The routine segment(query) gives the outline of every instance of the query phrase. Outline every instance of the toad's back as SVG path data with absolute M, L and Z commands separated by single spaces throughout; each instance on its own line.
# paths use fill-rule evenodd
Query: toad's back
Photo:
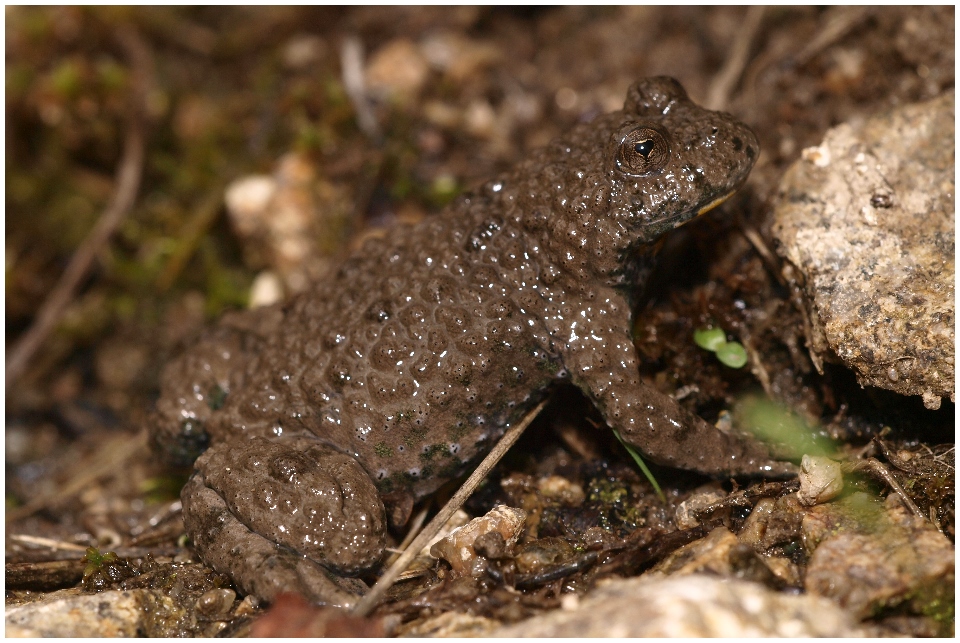
M 306 430 L 340 450 L 359 459 L 383 493 L 403 488 L 418 496 L 433 490 L 441 480 L 456 474 L 542 396 L 562 366 L 544 325 L 540 251 L 518 228 L 484 219 L 482 209 L 464 206 L 457 212 L 396 233 L 389 239 L 369 242 L 336 276 L 283 308 L 263 348 L 250 357 L 244 382 L 233 383 L 217 424 L 224 434 L 239 425 L 266 435 Z M 472 229 L 463 230 L 465 221 L 471 219 Z
M 570 376 L 610 417 L 642 401 L 617 392 L 621 384 L 637 381 L 630 337 L 628 290 L 641 284 L 658 237 L 723 200 L 745 180 L 759 149 L 751 131 L 728 115 L 697 108 L 672 79 L 654 78 L 632 86 L 624 109 L 576 127 L 567 137 L 531 154 L 520 166 L 419 225 L 390 231 L 385 239 L 370 241 L 344 264 L 336 275 L 282 306 L 230 315 L 165 370 L 153 431 L 158 442 L 180 459 L 192 457 L 209 444 L 233 440 L 240 449 L 245 435 L 282 439 L 292 435 L 311 435 L 358 460 L 382 492 L 428 493 L 488 448 L 507 428 L 540 400 L 554 381 Z M 599 401 L 606 395 L 620 395 L 605 406 Z M 627 382 L 619 368 L 635 371 Z

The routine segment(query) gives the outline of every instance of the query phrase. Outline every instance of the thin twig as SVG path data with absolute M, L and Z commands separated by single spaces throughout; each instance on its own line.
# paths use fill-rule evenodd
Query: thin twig
M 869 7 L 855 7 L 851 8 L 836 7 L 829 9 L 825 17 L 826 24 L 818 31 L 817 35 L 806 44 L 801 51 L 796 54 L 791 61 L 793 65 L 800 66 L 805 64 L 822 51 L 842 38 L 871 14 Z
M 135 436 L 122 435 L 103 443 L 90 461 L 84 462 L 78 473 L 51 492 L 39 495 L 20 507 L 8 510 L 5 514 L 6 525 L 35 513 L 39 510 L 65 501 L 89 486 L 96 480 L 108 474 L 116 472 L 126 465 L 126 461 L 142 449 L 147 449 L 147 436 L 145 431 Z
M 344 87 L 357 115 L 357 122 L 360 129 L 367 137 L 376 142 L 380 142 L 381 136 L 380 128 L 369 103 L 364 76 L 364 70 L 363 45 L 358 36 L 350 35 L 345 38 L 341 47 L 341 70 Z
M 128 51 L 133 69 L 133 96 L 123 154 L 118 166 L 115 188 L 110 203 L 91 232 L 76 251 L 59 281 L 40 307 L 32 324 L 11 348 L 6 364 L 5 390 L 9 391 L 14 382 L 19 378 L 34 355 L 60 321 L 69 303 L 74 299 L 77 289 L 89 271 L 97 255 L 106 244 L 133 205 L 138 192 L 143 170 L 145 143 L 143 109 L 149 54 L 137 35 L 131 31 L 122 31 L 117 36 Z
M 419 532 L 425 521 L 428 514 L 429 506 L 424 506 L 414 517 L 411 522 L 410 527 L 403 541 L 394 549 L 389 549 L 392 553 L 385 563 L 389 564 L 394 563 L 413 540 Z
M 520 423 L 508 430 L 477 468 L 434 518 L 414 540 L 375 584 L 355 605 L 352 613 L 356 616 L 368 616 L 382 597 L 420 551 L 464 503 L 489 472 L 506 453 L 540 412 L 546 404 L 545 400 L 527 414 Z
M 176 279 L 193 256 L 205 235 L 216 220 L 223 203 L 223 195 L 226 182 L 218 179 L 207 191 L 207 196 L 195 209 L 192 218 L 179 230 L 176 249 L 166 262 L 155 283 L 158 291 L 164 293 L 173 285 Z
M 873 458 L 869 458 L 858 462 L 852 466 L 852 471 L 863 471 L 871 473 L 883 480 L 899 497 L 905 506 L 916 516 L 927 521 L 928 518 L 918 507 L 897 481 L 887 467 L 877 459 Z
M 73 543 L 25 534 L 10 534 L 9 537 L 12 541 L 44 547 L 51 549 L 58 550 L 77 551 L 82 552 L 86 550 L 86 546 L 78 545 Z
M 765 264 L 768 270 L 777 280 L 781 285 L 786 286 L 786 282 L 782 274 L 779 262 L 758 231 L 752 226 L 748 224 L 744 224 L 741 228 L 742 233 L 755 249 Z
M 723 67 L 715 77 L 709 91 L 705 106 L 715 110 L 723 109 L 728 103 L 732 92 L 741 76 L 749 58 L 750 49 L 759 30 L 765 11 L 765 7 L 755 5 L 748 8 L 742 27 L 737 30 L 737 35 L 730 48 L 730 52 Z

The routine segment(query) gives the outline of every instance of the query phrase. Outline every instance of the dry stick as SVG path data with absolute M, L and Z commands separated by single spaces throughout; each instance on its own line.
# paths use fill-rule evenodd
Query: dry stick
M 738 30 L 736 38 L 733 43 L 724 66 L 715 78 L 710 88 L 706 102 L 708 108 L 716 110 L 723 109 L 729 101 L 730 96 L 746 65 L 752 44 L 758 32 L 764 13 L 764 6 L 751 6 L 747 11 L 742 28 Z
M 434 518 L 414 540 L 369 591 L 357 603 L 351 612 L 356 616 L 368 616 L 376 606 L 381 598 L 420 551 L 464 503 L 490 471 L 505 454 L 546 405 L 544 400 L 523 418 L 521 422 L 507 431 L 477 468 Z
M 893 491 L 897 494 L 903 503 L 913 514 L 922 519 L 929 520 L 929 517 L 922 512 L 896 480 L 886 466 L 878 460 L 874 458 L 867 458 L 856 463 L 851 467 L 853 471 L 864 471 L 872 473 L 880 478 L 890 486 Z
M 138 450 L 146 448 L 148 443 L 146 431 L 133 436 L 122 435 L 103 443 L 96 454 L 89 461 L 81 462 L 82 467 L 62 485 L 58 485 L 55 490 L 37 496 L 23 505 L 5 512 L 5 523 L 9 524 L 28 516 L 39 510 L 61 503 L 88 487 L 100 477 L 113 473 L 124 467 L 127 460 L 134 456 Z
M 134 80 L 134 99 L 122 157 L 118 166 L 115 190 L 110 204 L 100 217 L 96 225 L 74 254 L 56 286 L 40 307 L 32 324 L 12 347 L 6 363 L 6 375 L 5 390 L 9 391 L 12 385 L 20 376 L 36 352 L 59 322 L 67 306 L 74 298 L 77 288 L 88 272 L 97 255 L 118 227 L 134 203 L 142 176 L 145 142 L 142 108 L 144 94 L 142 84 Z M 142 53 L 133 50 L 138 46 L 130 44 L 134 67 L 141 67 Z M 126 44 L 136 36 L 121 35 L 121 40 Z
M 782 273 L 779 262 L 759 233 L 753 226 L 744 223 L 741 227 L 741 232 L 754 248 L 760 256 L 769 271 L 783 287 L 787 285 Z
M 374 141 L 380 141 L 381 134 L 379 125 L 368 100 L 364 77 L 363 45 L 358 36 L 350 35 L 345 38 L 341 46 L 341 63 L 342 79 L 345 90 L 356 112 L 358 126 L 367 137 Z
M 388 548 L 387 551 L 392 552 L 385 563 L 392 565 L 406 549 L 419 532 L 425 521 L 429 511 L 429 506 L 424 506 L 414 517 L 403 541 L 395 548 Z
M 14 541 L 53 549 L 82 552 L 86 550 L 86 546 L 78 545 L 73 543 L 25 534 L 11 534 L 7 536 Z
M 167 261 L 155 282 L 156 289 L 161 292 L 165 292 L 172 287 L 175 281 L 196 251 L 203 238 L 215 221 L 220 211 L 225 185 L 224 181 L 217 181 L 212 188 L 208 189 L 207 196 L 196 209 L 193 215 L 180 230 L 178 234 L 178 241 L 176 249 Z
M 856 7 L 852 8 L 834 7 L 825 14 L 826 23 L 814 38 L 807 43 L 802 50 L 795 55 L 791 61 L 794 65 L 801 66 L 805 64 L 822 51 L 841 39 L 873 13 L 868 7 Z

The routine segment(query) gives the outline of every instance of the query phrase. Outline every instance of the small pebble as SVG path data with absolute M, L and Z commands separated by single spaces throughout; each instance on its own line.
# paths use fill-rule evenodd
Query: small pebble
M 840 463 L 836 462 L 824 457 L 804 455 L 801 462 L 800 487 L 798 498 L 802 505 L 811 506 L 829 501 L 839 495 L 843 488 L 843 478 Z
M 474 564 L 478 555 L 474 545 L 480 537 L 491 532 L 499 532 L 505 544 L 505 550 L 513 546 L 521 535 L 526 517 L 526 511 L 502 505 L 498 505 L 484 516 L 472 520 L 464 526 L 452 531 L 449 535 L 432 546 L 430 552 L 432 556 L 443 559 L 450 563 L 454 576 L 460 576 L 480 570 Z M 494 544 L 488 540 L 480 544 L 482 549 Z
M 218 620 L 226 616 L 229 612 L 236 598 L 236 593 L 231 589 L 214 589 L 206 592 L 197 599 L 197 611 L 204 616 L 214 620 Z

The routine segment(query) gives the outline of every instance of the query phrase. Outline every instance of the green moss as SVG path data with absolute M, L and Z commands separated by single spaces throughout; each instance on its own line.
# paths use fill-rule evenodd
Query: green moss
M 97 79 L 102 87 L 108 91 L 118 91 L 126 86 L 129 75 L 126 68 L 122 66 L 112 59 L 100 59 L 96 65 L 96 69 Z
M 469 425 L 468 420 L 464 417 L 458 418 L 460 421 L 460 425 L 452 425 L 447 428 L 447 436 L 451 442 L 456 442 L 463 438 L 467 433 L 469 429 Z
M 82 87 L 83 73 L 80 64 L 76 61 L 69 59 L 60 62 L 50 73 L 48 77 L 48 81 L 51 88 L 55 93 L 59 94 L 61 98 L 75 98 L 80 92 Z
M 181 490 L 188 480 L 188 474 L 173 473 L 173 474 L 155 476 L 145 479 L 139 487 L 139 491 L 143 494 L 148 503 L 160 503 L 173 501 L 179 498 Z
M 393 454 L 393 450 L 388 446 L 386 442 L 382 441 L 377 443 L 374 447 L 374 451 L 377 456 L 386 458 L 391 456 Z
M 622 504 L 629 495 L 629 491 L 624 484 L 606 479 L 593 479 L 589 486 L 588 497 L 588 501 L 602 504 L 608 506 L 612 506 Z
M 29 66 L 19 63 L 8 61 L 6 71 L 6 76 L 5 83 L 8 102 L 12 99 L 22 99 L 29 88 L 33 83 L 35 76 L 33 71 Z
M 207 394 L 207 401 L 208 407 L 212 410 L 218 410 L 222 408 L 225 402 L 228 393 L 218 384 L 215 384 Z
M 430 186 L 427 196 L 427 200 L 430 205 L 438 209 L 442 208 L 454 200 L 459 195 L 463 187 L 459 185 L 455 178 L 449 175 L 440 175 L 435 178 Z
M 537 362 L 538 368 L 554 376 L 561 371 L 561 364 L 557 361 L 549 359 L 541 359 Z
M 415 449 L 419 448 L 426 442 L 427 432 L 428 432 L 426 427 L 411 427 L 405 434 L 403 440 L 404 445 L 408 448 Z
M 938 636 L 954 638 L 955 634 L 955 593 L 953 577 L 919 588 L 908 596 L 911 607 L 914 611 L 932 619 L 937 623 L 939 629 Z
M 622 482 L 605 478 L 594 478 L 587 484 L 587 502 L 599 510 L 598 526 L 609 531 L 614 531 L 623 526 L 627 526 L 631 529 L 644 524 L 644 517 L 638 507 L 632 502 L 629 488 Z
M 427 463 L 431 461 L 436 457 L 446 455 L 450 456 L 448 446 L 442 443 L 440 443 L 431 445 L 425 450 L 420 453 L 420 458 L 422 462 Z

